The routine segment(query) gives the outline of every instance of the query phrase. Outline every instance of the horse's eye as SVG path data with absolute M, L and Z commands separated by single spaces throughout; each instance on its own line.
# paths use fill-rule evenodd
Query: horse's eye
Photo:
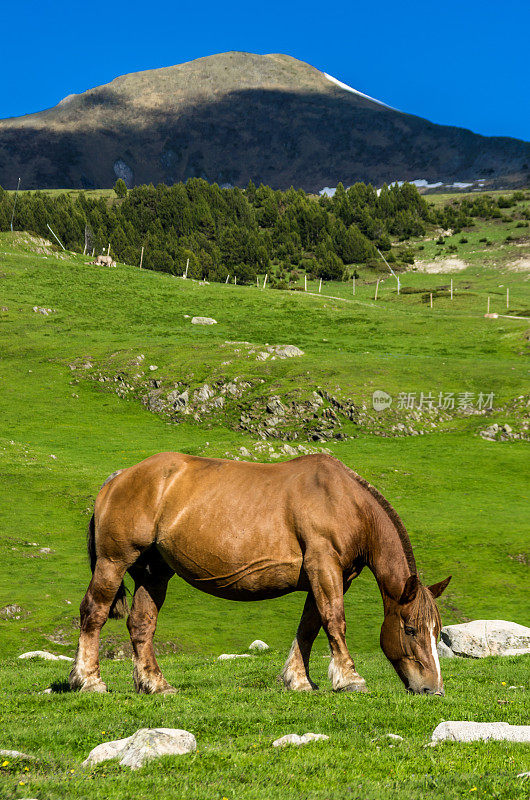
M 405 630 L 406 635 L 410 636 L 414 636 L 416 634 L 416 630 L 412 627 L 409 626 L 405 626 L 404 630 Z

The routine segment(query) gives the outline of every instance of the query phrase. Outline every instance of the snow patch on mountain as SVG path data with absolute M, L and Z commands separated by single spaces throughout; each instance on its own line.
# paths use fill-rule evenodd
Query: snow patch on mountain
M 334 77 L 326 73 L 322 73 L 326 79 L 333 83 L 344 90 L 355 94 L 371 101 L 391 110 L 396 110 L 386 104 L 359 91 L 340 81 Z

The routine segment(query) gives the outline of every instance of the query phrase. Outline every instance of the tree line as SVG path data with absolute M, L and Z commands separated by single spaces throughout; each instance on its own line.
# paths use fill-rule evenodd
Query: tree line
M 409 260 L 405 249 L 397 256 L 391 250 L 391 242 L 422 236 L 429 225 L 438 224 L 464 227 L 472 216 L 494 214 L 492 204 L 482 200 L 434 210 L 411 184 L 384 186 L 379 190 L 359 182 L 346 190 L 340 183 L 333 196 L 316 198 L 293 188 L 283 191 L 250 182 L 246 188 L 223 188 L 198 178 L 191 178 L 185 183 L 136 186 L 128 191 L 123 181 L 117 181 L 113 200 L 81 192 L 52 195 L 39 191 L 19 192 L 13 220 L 13 229 L 31 231 L 50 238 L 49 225 L 68 250 L 100 254 L 110 245 L 112 255 L 121 262 L 138 265 L 143 246 L 143 268 L 182 275 L 187 265 L 190 277 L 224 282 L 229 275 L 240 283 L 254 282 L 257 274 L 268 272 L 273 285 L 289 284 L 301 272 L 328 280 L 341 280 L 353 271 L 356 265 L 380 266 L 379 249 L 389 261 Z M 14 196 L 0 188 L 0 230 L 9 230 L 13 209 Z

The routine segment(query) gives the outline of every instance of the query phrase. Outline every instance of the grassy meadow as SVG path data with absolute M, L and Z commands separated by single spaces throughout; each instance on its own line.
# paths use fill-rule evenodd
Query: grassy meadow
M 238 429 L 239 410 L 181 423 L 147 410 L 134 393 L 121 397 L 114 379 L 120 373 L 160 380 L 165 390 L 180 383 L 193 387 L 242 378 L 250 384 L 248 404 L 271 396 L 303 398 L 318 388 L 371 410 L 372 394 L 378 388 L 393 396 L 391 410 L 370 413 L 375 422 L 365 425 L 344 421 L 345 439 L 310 443 L 313 449 L 325 448 L 376 485 L 399 512 L 409 532 L 422 578 L 428 583 L 454 576 L 439 604 L 444 623 L 492 617 L 528 624 L 528 443 L 522 440 L 486 441 L 478 433 L 493 422 L 522 431 L 528 385 L 528 319 L 484 319 L 488 296 L 492 312 L 528 318 L 530 304 L 528 276 L 511 265 L 528 256 L 529 244 L 507 241 L 513 223 L 488 222 L 454 238 L 466 269 L 447 275 L 411 270 L 401 276 L 401 295 L 391 275 L 381 282 L 376 302 L 374 274 L 361 269 L 354 296 L 351 283 L 325 283 L 322 296 L 220 284 L 206 285 L 121 264 L 114 269 L 90 266 L 87 258 L 40 247 L 25 234 L 0 233 L 0 472 L 4 501 L 0 506 L 0 609 L 17 604 L 16 619 L 0 611 L 0 747 L 33 753 L 36 761 L 0 760 L 0 797 L 69 798 L 90 797 L 235 798 L 522 797 L 530 785 L 515 776 L 530 767 L 526 746 L 499 744 L 423 746 L 441 719 L 499 720 L 522 724 L 528 711 L 528 658 L 442 661 L 447 698 L 407 697 L 378 647 L 382 607 L 372 574 L 362 573 L 346 597 L 349 646 L 372 692 L 367 696 L 333 695 L 326 678 L 326 642 L 320 634 L 314 649 L 313 676 L 323 691 L 310 696 L 285 693 L 275 680 L 295 632 L 303 602 L 301 594 L 254 605 L 222 601 L 200 593 L 174 577 L 159 622 L 156 641 L 167 678 L 181 691 L 165 698 L 134 695 L 128 656 L 124 621 L 109 621 L 102 634 L 103 675 L 112 691 L 107 697 L 40 692 L 51 684 L 62 689 L 68 665 L 15 660 L 23 651 L 41 649 L 73 656 L 77 637 L 78 607 L 89 580 L 84 536 L 98 488 L 109 474 L 162 450 L 237 458 L 240 446 L 256 452 L 257 437 Z M 111 762 L 87 771 L 79 763 L 97 743 L 156 726 L 185 728 L 197 736 L 197 754 L 158 761 L 133 774 Z M 432 425 L 424 420 L 421 435 L 396 436 L 392 428 L 401 418 L 398 393 L 494 393 L 493 409 L 484 415 L 456 412 Z M 327 733 L 331 740 L 298 749 L 272 750 L 271 741 L 287 732 Z M 304 351 L 303 357 L 260 361 L 252 351 L 266 344 L 294 344 Z M 264 639 L 272 650 L 254 659 L 217 663 L 220 652 L 243 652 L 254 638 Z M 430 237 L 416 257 L 437 262 L 442 248 Z M 278 458 L 283 441 L 269 439 L 260 459 Z M 219 324 L 205 327 L 190 324 L 191 315 L 213 316 Z M 453 277 L 454 300 L 442 289 L 431 308 L 425 297 L 447 285 Z M 386 732 L 399 733 L 405 740 L 394 744 L 380 738 Z M 33 312 L 32 306 L 54 309 L 48 316 Z M 142 354 L 141 366 L 130 366 Z

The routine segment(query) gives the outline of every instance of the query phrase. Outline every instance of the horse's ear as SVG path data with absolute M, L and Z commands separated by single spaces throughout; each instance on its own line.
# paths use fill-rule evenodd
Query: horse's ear
M 407 580 L 401 596 L 399 602 L 402 605 L 408 604 L 414 600 L 417 594 L 420 584 L 419 578 L 416 574 L 412 574 Z
M 428 587 L 429 590 L 433 596 L 435 598 L 439 597 L 445 590 L 450 581 L 452 576 L 449 576 L 444 580 L 436 584 L 432 585 Z

